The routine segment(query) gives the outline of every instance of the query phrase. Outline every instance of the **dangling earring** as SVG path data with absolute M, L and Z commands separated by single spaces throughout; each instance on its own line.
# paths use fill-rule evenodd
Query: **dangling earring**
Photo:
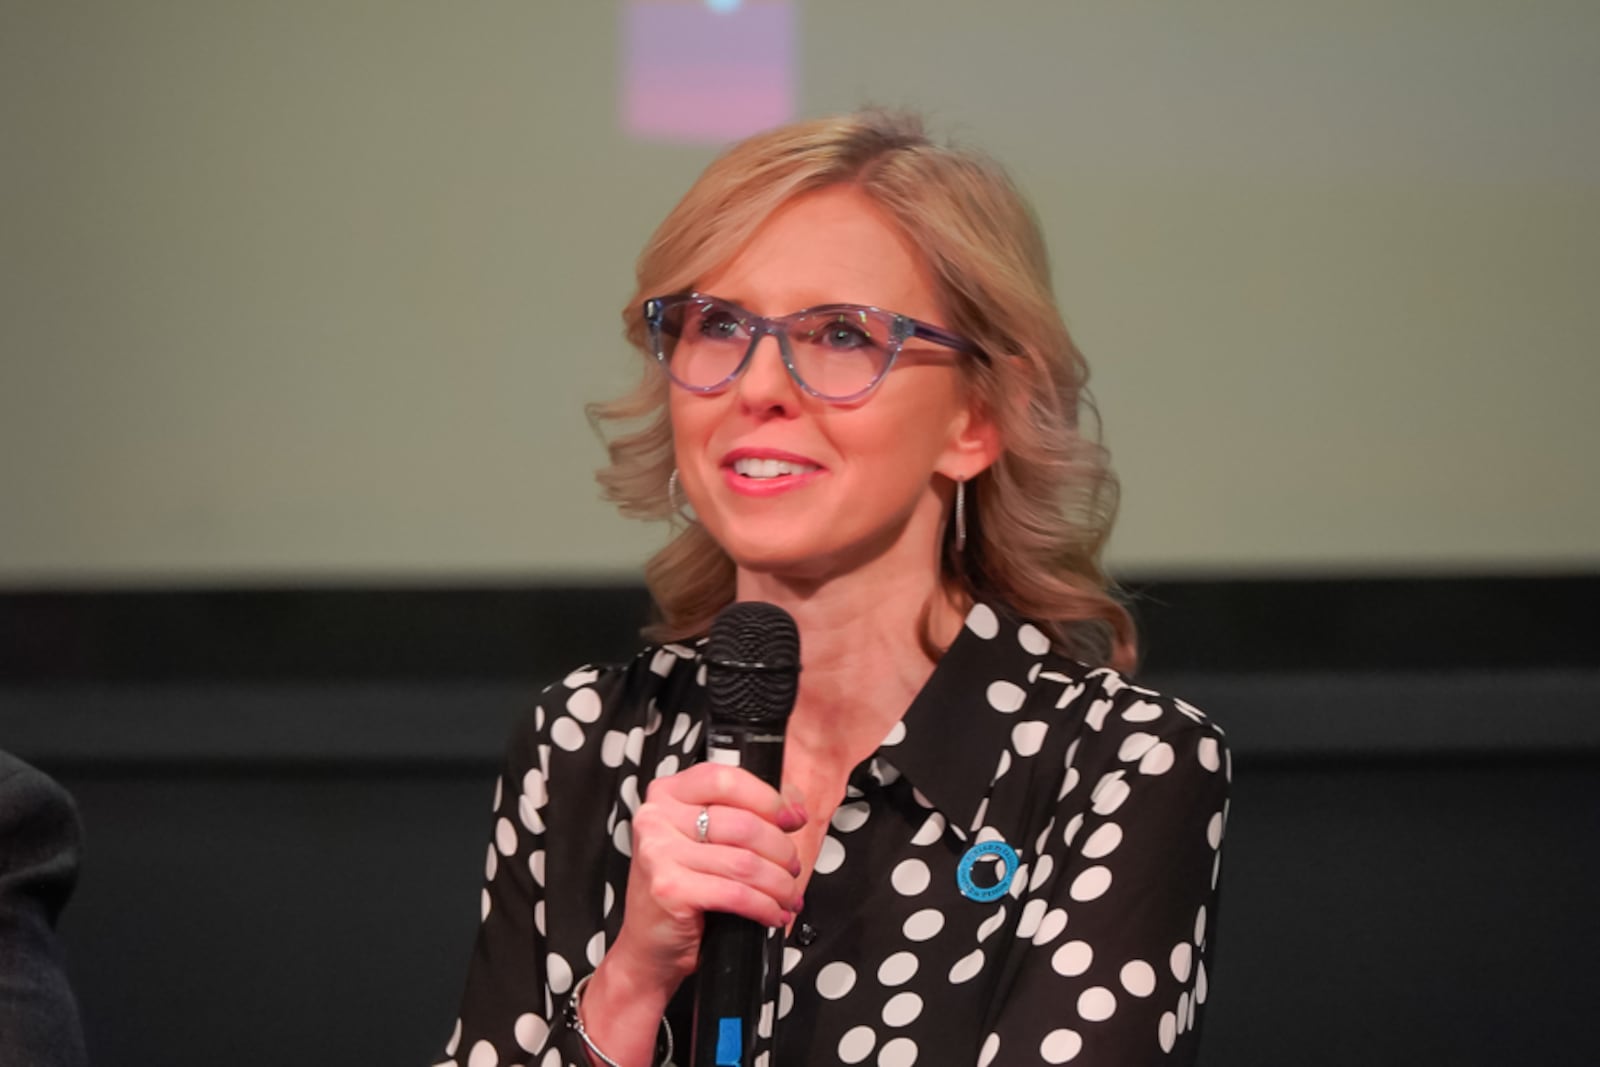
M 957 480 L 954 504 L 954 517 L 955 531 L 954 546 L 957 552 L 963 551 L 967 538 L 964 497 L 964 480 Z
M 678 469 L 675 467 L 670 474 L 667 487 L 667 493 L 670 507 L 677 516 L 687 523 L 693 523 L 697 521 L 697 517 L 689 513 L 686 509 L 684 503 L 680 498 Z

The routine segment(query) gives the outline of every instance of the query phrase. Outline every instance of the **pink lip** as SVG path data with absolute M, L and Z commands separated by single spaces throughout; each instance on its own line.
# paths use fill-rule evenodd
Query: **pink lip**
M 722 457 L 721 462 L 722 467 L 730 467 L 739 460 L 748 458 L 759 459 L 768 459 L 812 466 L 820 468 L 821 465 L 809 457 L 799 454 L 776 449 L 745 446 L 731 450 Z
M 752 497 L 770 497 L 800 488 L 826 474 L 826 469 L 809 457 L 777 449 L 746 447 L 739 447 L 723 455 L 720 466 L 726 485 L 736 493 Z M 763 479 L 748 478 L 737 473 L 733 465 L 741 459 L 769 459 L 815 467 L 816 469 L 797 475 L 789 474 Z

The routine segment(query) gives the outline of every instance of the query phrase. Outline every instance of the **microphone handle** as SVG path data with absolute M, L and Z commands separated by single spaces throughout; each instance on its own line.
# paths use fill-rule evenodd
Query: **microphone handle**
M 707 912 L 698 969 L 690 1067 L 752 1067 L 759 1020 L 767 984 L 769 929 L 760 923 L 731 914 Z M 776 788 L 781 785 L 783 754 L 782 723 L 775 729 L 743 724 L 720 724 L 713 720 L 708 733 L 708 760 L 742 767 Z

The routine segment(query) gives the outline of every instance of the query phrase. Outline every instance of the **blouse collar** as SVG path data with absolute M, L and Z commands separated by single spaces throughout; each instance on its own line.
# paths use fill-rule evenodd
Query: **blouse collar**
M 1000 772 L 1002 759 L 1009 759 L 1014 735 L 1021 723 L 1057 720 L 1056 699 L 1062 692 L 1063 668 L 1079 676 L 1084 668 L 1053 654 L 1041 629 L 996 606 L 979 603 L 968 613 L 964 625 L 905 714 L 865 768 L 881 782 L 885 779 L 882 763 L 900 773 L 930 803 L 945 815 L 949 827 L 964 840 L 984 827 L 986 799 Z

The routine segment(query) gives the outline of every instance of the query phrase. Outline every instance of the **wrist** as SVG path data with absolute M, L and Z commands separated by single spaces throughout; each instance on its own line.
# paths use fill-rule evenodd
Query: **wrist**
M 672 1037 L 663 1015 L 677 985 L 665 989 L 651 977 L 630 967 L 625 958 L 604 957 L 594 973 L 581 980 L 572 991 L 568 1018 L 583 1040 L 595 1065 L 612 1064 L 627 1067 L 652 1065 L 671 1057 Z
M 647 938 L 642 939 L 625 924 L 596 967 L 596 981 L 608 987 L 613 987 L 630 998 L 642 998 L 663 1010 L 685 980 L 696 972 L 698 965 L 698 944 L 683 958 L 663 958 Z
M 608 1016 L 619 1017 L 625 1014 L 648 1014 L 658 1017 L 662 1015 L 681 981 L 681 977 L 661 975 L 652 968 L 638 966 L 626 953 L 614 946 L 600 961 L 587 988 L 585 1004 L 594 1004 L 597 1012 L 605 1012 Z

